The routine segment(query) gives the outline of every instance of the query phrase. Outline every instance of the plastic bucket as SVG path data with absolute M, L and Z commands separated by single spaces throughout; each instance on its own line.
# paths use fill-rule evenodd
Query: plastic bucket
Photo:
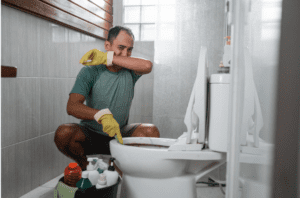
M 92 187 L 85 190 L 79 189 L 76 192 L 74 198 L 87 198 L 87 197 L 91 198 L 95 197 L 96 198 L 102 197 L 109 198 L 117 198 L 117 196 L 118 186 L 121 181 L 121 178 L 119 177 L 117 182 L 116 184 L 105 188 L 97 189 L 96 190 L 96 186 L 92 186 Z M 62 177 L 59 181 L 59 182 L 63 182 L 64 181 L 64 177 Z

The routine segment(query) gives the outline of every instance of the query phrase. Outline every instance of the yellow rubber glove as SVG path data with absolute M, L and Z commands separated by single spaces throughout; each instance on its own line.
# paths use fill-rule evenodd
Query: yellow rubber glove
M 104 115 L 97 121 L 101 122 L 101 123 L 103 127 L 103 131 L 109 135 L 111 137 L 116 136 L 118 141 L 122 144 L 123 144 L 122 135 L 121 136 L 119 125 L 115 119 L 114 119 L 112 114 L 106 114 Z
M 93 49 L 89 51 L 81 58 L 80 63 L 84 65 L 90 66 L 91 65 L 99 65 L 101 64 L 108 65 L 108 66 L 112 64 L 113 54 L 114 54 L 113 51 L 105 52 L 100 51 L 96 49 Z

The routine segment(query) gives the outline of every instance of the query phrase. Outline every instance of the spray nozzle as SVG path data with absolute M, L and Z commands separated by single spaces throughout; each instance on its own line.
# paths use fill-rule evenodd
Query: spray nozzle
M 87 167 L 87 171 L 91 171 L 94 170 L 94 165 L 91 163 L 96 159 L 97 161 L 97 158 L 89 158 L 86 160 L 90 163 L 89 164 Z
M 115 161 L 115 158 L 111 157 L 113 158 L 110 158 L 110 160 L 111 162 L 109 167 L 108 170 L 113 171 L 115 171 L 115 169 L 113 165 L 113 161 Z

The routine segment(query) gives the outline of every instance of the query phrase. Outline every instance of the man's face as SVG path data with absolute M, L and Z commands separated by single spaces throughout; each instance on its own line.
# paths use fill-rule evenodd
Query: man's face
M 132 37 L 124 31 L 120 31 L 118 35 L 115 39 L 112 44 L 108 41 L 105 42 L 105 49 L 108 51 L 114 51 L 114 54 L 117 56 L 121 56 L 130 57 L 133 49 L 133 46 L 134 42 Z

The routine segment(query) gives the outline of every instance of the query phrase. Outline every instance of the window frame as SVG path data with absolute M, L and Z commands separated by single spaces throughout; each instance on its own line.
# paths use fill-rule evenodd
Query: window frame
M 123 4 L 122 13 L 123 11 L 122 18 L 122 22 L 123 26 L 130 25 L 139 25 L 139 33 L 138 38 L 140 39 L 136 41 L 154 41 L 154 39 L 152 40 L 142 40 L 142 25 L 154 25 L 155 27 L 156 23 L 155 22 L 151 23 L 148 22 L 144 23 L 142 21 L 142 12 L 143 14 L 142 9 L 144 7 L 152 7 L 156 8 L 156 7 L 155 3 L 154 5 L 140 5 L 142 4 L 136 5 L 126 5 L 124 4 L 124 0 L 123 0 Z M 126 23 L 125 20 L 125 7 L 139 7 L 140 11 L 140 21 L 139 23 L 133 22 L 135 23 Z M 136 35 L 135 37 L 137 37 Z

